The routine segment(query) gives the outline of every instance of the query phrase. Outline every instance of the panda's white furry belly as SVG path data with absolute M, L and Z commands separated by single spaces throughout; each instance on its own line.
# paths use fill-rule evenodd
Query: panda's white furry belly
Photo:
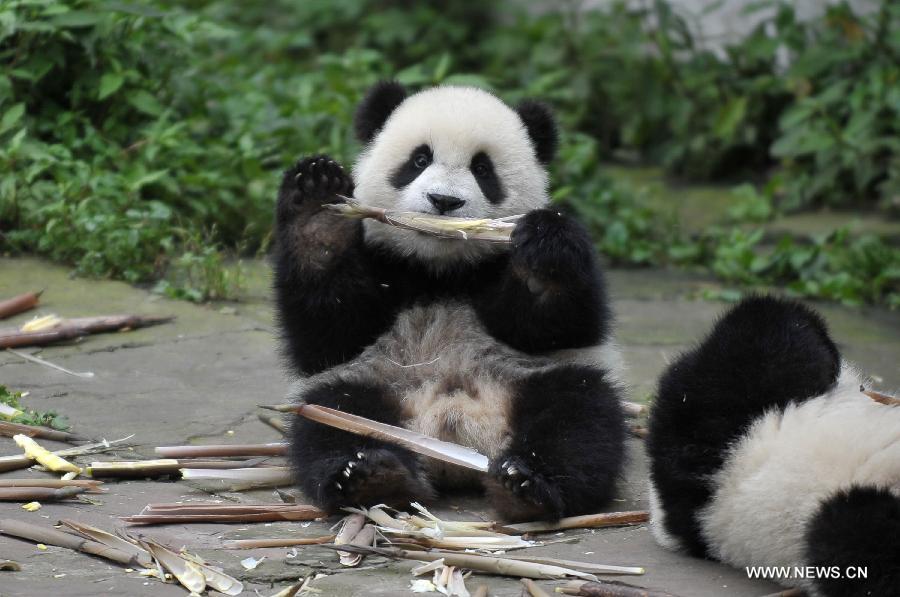
M 400 313 L 391 328 L 352 361 L 297 382 L 292 393 L 296 397 L 313 384 L 336 379 L 351 382 L 375 383 L 388 388 L 391 396 L 398 401 L 405 416 L 404 426 L 426 435 L 468 446 L 492 458 L 498 456 L 508 443 L 510 408 L 516 381 L 533 372 L 563 363 L 576 363 L 603 367 L 616 375 L 622 369 L 618 352 L 612 343 L 599 346 L 538 356 L 522 353 L 496 340 L 485 330 L 471 306 L 461 301 L 444 301 L 426 305 L 414 306 Z M 425 463 L 433 480 L 439 484 L 460 485 L 474 480 L 473 471 L 428 458 Z

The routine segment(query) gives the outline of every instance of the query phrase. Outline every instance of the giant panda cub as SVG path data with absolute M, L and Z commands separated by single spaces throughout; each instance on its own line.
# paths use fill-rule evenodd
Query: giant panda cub
M 500 515 L 510 520 L 593 512 L 610 498 L 622 464 L 624 438 L 619 357 L 611 338 L 611 320 L 603 281 L 588 233 L 570 217 L 548 208 L 547 170 L 557 144 L 555 121 L 545 106 L 528 100 L 514 109 L 484 90 L 446 85 L 408 95 L 401 85 L 387 81 L 372 88 L 357 109 L 354 129 L 365 146 L 350 175 L 329 156 L 306 157 L 285 173 L 277 202 L 275 280 L 278 313 L 291 366 L 299 376 L 291 393 L 294 400 L 331 407 L 475 448 L 491 459 L 488 476 L 418 456 L 405 449 L 298 418 L 291 424 L 291 456 L 302 489 L 316 504 L 330 510 L 349 505 L 386 503 L 401 505 L 428 498 L 445 489 L 483 485 Z M 337 194 L 353 195 L 361 202 L 390 209 L 465 217 L 502 217 L 520 214 L 510 245 L 438 238 L 372 221 L 347 220 L 322 209 L 322 204 L 339 201 Z
M 787 578 L 775 579 L 787 586 L 801 587 L 811 595 L 860 596 L 900 595 L 900 408 L 876 403 L 859 390 L 864 381 L 840 356 L 820 316 L 799 303 L 767 297 L 746 298 L 722 318 L 700 345 L 678 358 L 662 376 L 650 417 L 648 448 L 651 459 L 651 529 L 660 545 L 701 557 L 710 557 L 741 568 L 753 566 L 788 567 Z M 826 568 L 818 571 L 795 570 L 807 566 Z M 859 578 L 856 567 L 866 567 L 865 578 Z

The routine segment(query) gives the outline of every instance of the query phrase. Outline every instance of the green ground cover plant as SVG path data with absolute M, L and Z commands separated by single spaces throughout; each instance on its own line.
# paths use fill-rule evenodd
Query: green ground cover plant
M 844 4 L 830 8 L 822 18 L 800 23 L 789 4 L 779 4 L 749 36 L 717 50 L 704 44 L 692 18 L 657 0 L 633 8 L 617 2 L 583 14 L 568 2 L 560 10 L 538 14 L 510 1 L 491 4 L 454 3 L 439 7 L 420 2 L 356 0 L 244 3 L 217 0 L 122 2 L 99 0 L 0 0 L 0 251 L 33 252 L 72 265 L 78 273 L 150 284 L 169 296 L 197 301 L 232 297 L 240 285 L 240 274 L 226 273 L 225 256 L 265 252 L 270 241 L 271 215 L 279 172 L 301 155 L 324 151 L 347 163 L 359 148 L 351 136 L 351 112 L 366 88 L 380 78 L 395 77 L 413 89 L 447 81 L 490 88 L 510 101 L 537 95 L 553 105 L 567 134 L 553 171 L 556 199 L 571 206 L 591 226 L 600 249 L 614 263 L 626 265 L 671 264 L 702 268 L 737 286 L 783 285 L 796 294 L 857 303 L 900 304 L 899 249 L 875 237 L 858 238 L 840 230 L 814 241 L 786 238 L 774 243 L 751 227 L 781 212 L 824 205 L 895 213 L 900 190 L 900 6 L 885 0 L 872 12 L 860 16 Z M 684 234 L 672 214 L 649 203 L 640 190 L 605 177 L 602 164 L 611 159 L 660 164 L 680 179 L 766 182 L 737 191 L 729 222 L 698 235 Z

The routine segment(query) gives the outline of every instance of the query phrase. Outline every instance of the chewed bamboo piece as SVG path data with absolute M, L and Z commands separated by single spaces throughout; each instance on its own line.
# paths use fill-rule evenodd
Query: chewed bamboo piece
M 4 319 L 29 310 L 35 308 L 43 291 L 37 292 L 30 292 L 19 295 L 6 300 L 0 301 L 0 319 Z
M 497 219 L 483 218 L 461 218 L 413 212 L 395 211 L 366 205 L 347 197 L 341 197 L 346 203 L 328 204 L 322 206 L 342 216 L 361 219 L 368 218 L 393 226 L 428 234 L 443 238 L 484 241 L 498 243 L 509 243 L 519 215 Z
M 123 517 L 124 521 L 134 524 L 162 524 L 192 522 L 260 522 L 313 520 L 327 516 L 325 512 L 309 505 L 262 504 L 148 504 L 139 515 Z
M 185 468 L 211 470 L 253 468 L 266 458 L 242 460 L 212 460 L 190 459 L 160 459 L 136 461 L 103 461 L 93 462 L 86 469 L 87 474 L 93 477 L 108 477 L 145 478 L 172 475 L 182 475 L 181 470 Z
M 262 407 L 282 412 L 294 412 L 311 420 L 356 434 L 372 437 L 402 446 L 412 451 L 447 462 L 482 472 L 488 472 L 489 459 L 475 450 L 456 444 L 434 438 L 403 428 L 390 425 L 322 406 L 300 403 L 296 404 Z
M 678 597 L 672 594 L 617 582 L 603 581 L 570 581 L 566 586 L 557 588 L 557 592 L 567 595 L 572 595 L 584 597 Z
M 48 327 L 40 327 L 40 329 L 22 328 L 0 329 L 0 348 L 15 348 L 25 346 L 33 346 L 44 345 L 60 341 L 72 339 L 91 334 L 122 331 L 161 324 L 172 321 L 175 317 L 164 317 L 129 315 L 114 315 L 107 316 L 61 319 L 55 321 Z
M 33 460 L 54 472 L 68 472 L 81 473 L 82 469 L 76 465 L 67 461 L 62 457 L 47 450 L 41 446 L 31 438 L 22 434 L 17 434 L 13 438 L 16 444 L 25 451 L 25 457 Z
M 0 421 L 0 436 L 12 437 L 18 434 L 34 437 L 69 443 L 87 441 L 86 438 L 81 437 L 71 433 L 40 426 L 35 426 L 9 422 Z
M 116 450 L 127 446 L 122 443 L 134 436 L 130 436 L 116 440 L 106 440 L 95 443 L 82 445 L 52 452 L 52 454 L 59 456 L 76 456 Z M 29 467 L 34 465 L 35 461 L 25 455 L 0 457 L 0 472 L 5 472 Z
M 334 542 L 336 535 L 329 535 L 320 537 L 304 538 L 264 539 L 225 540 L 222 545 L 226 549 L 241 549 L 274 548 L 313 545 L 317 545 Z
M 896 406 L 900 405 L 900 399 L 883 393 L 871 390 L 867 390 L 861 389 L 862 393 L 878 403 L 891 406 Z
M 38 501 L 59 501 L 75 497 L 87 490 L 82 487 L 64 487 L 58 488 L 29 486 L 31 487 L 0 487 L 0 501 L 15 501 L 19 502 Z
M 106 490 L 101 487 L 104 483 L 94 480 L 68 480 L 44 478 L 26 478 L 24 479 L 0 479 L 0 488 L 17 488 L 26 487 L 33 488 L 37 487 L 58 489 L 65 487 L 80 487 L 85 489 L 89 493 L 104 493 Z
M 524 533 L 547 532 L 581 528 L 597 528 L 615 526 L 624 526 L 644 523 L 649 520 L 649 511 L 626 511 L 622 512 L 603 513 L 562 518 L 556 521 L 542 521 L 507 525 L 507 528 Z

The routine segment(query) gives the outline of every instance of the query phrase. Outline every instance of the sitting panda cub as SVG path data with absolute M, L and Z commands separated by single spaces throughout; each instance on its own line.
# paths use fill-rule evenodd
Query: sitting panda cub
M 751 297 L 741 302 L 719 320 L 704 341 L 671 364 L 660 380 L 650 416 L 648 450 L 651 461 L 651 530 L 660 545 L 701 557 L 711 557 L 738 567 L 761 566 L 784 567 L 792 572 L 776 581 L 801 588 L 812 596 L 855 596 L 900 595 L 900 408 L 878 404 L 859 391 L 864 380 L 842 359 L 820 315 L 799 303 L 770 297 Z M 809 566 L 820 572 L 807 575 L 793 571 Z M 856 568 L 865 567 L 865 578 Z
M 408 96 L 401 85 L 386 81 L 372 88 L 357 109 L 354 129 L 365 146 L 350 176 L 333 160 L 324 155 L 303 159 L 284 174 L 276 209 L 275 289 L 280 323 L 290 364 L 298 375 L 291 399 L 327 406 L 475 448 L 492 460 L 488 475 L 419 456 L 403 448 L 298 418 L 292 422 L 290 456 L 302 489 L 319 506 L 331 510 L 344 506 L 386 503 L 402 506 L 434 496 L 438 490 L 483 485 L 500 515 L 509 520 L 568 515 L 594 511 L 610 498 L 623 461 L 624 429 L 619 354 L 611 340 L 610 312 L 590 237 L 577 222 L 549 208 L 547 164 L 558 145 L 554 120 L 544 105 L 526 100 L 514 110 L 490 93 L 469 87 L 441 86 Z M 386 209 L 482 218 L 527 214 L 517 222 L 510 245 L 440 238 L 375 222 L 339 218 L 321 206 L 338 200 L 337 193 Z

